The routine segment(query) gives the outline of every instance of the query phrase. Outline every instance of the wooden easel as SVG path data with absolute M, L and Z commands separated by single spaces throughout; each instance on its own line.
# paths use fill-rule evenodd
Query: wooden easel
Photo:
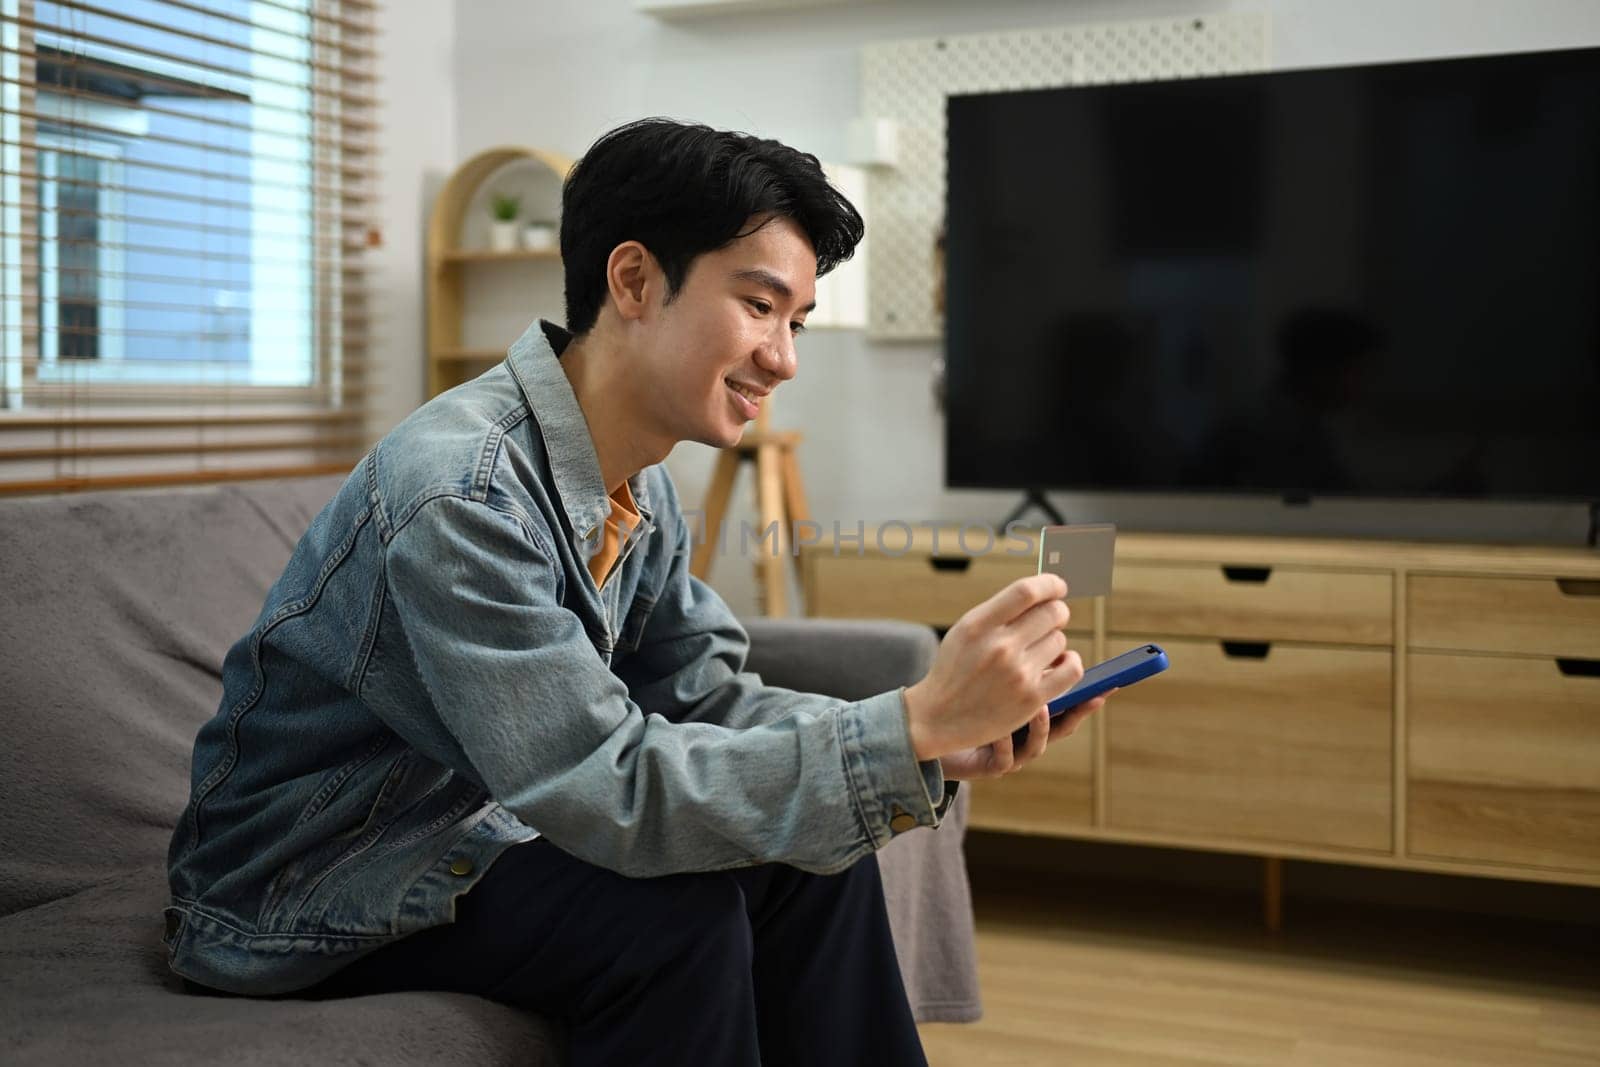
M 731 493 L 740 467 L 746 459 L 756 462 L 759 522 L 757 533 L 762 534 L 776 522 L 776 544 L 770 539 L 755 542 L 759 610 L 766 616 L 783 616 L 788 613 L 783 559 L 791 557 L 790 538 L 792 524 L 810 519 L 796 457 L 796 448 L 804 436 L 799 431 L 771 431 L 768 427 L 771 398 L 764 402 L 752 430 L 748 430 L 737 445 L 720 451 L 705 499 L 703 539 L 696 547 L 691 560 L 691 574 L 703 580 L 708 580 Z M 797 574 L 799 566 L 798 556 L 794 557 Z M 729 533 L 730 542 L 738 534 Z

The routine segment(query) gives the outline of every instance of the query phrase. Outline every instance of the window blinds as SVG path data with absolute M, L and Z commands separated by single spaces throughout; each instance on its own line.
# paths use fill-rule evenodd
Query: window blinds
M 35 492 L 348 470 L 364 448 L 366 406 L 374 387 L 364 251 L 376 242 L 374 5 L 358 0 L 0 0 L 0 492 Z

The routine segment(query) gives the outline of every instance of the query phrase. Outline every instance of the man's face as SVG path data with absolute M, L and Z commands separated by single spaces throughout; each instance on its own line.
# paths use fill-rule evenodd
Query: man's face
M 735 445 L 769 393 L 796 373 L 795 337 L 815 302 L 816 256 L 803 231 L 791 220 L 779 217 L 720 249 L 696 257 L 672 302 L 653 306 L 648 325 L 649 367 L 654 395 L 648 408 L 658 419 L 654 428 L 674 440 L 692 440 L 719 448 Z

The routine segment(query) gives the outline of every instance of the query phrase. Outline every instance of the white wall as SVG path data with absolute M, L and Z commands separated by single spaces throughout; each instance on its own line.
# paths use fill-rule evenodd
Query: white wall
M 455 65 L 456 0 L 411 0 L 378 8 L 380 137 L 378 222 L 383 232 L 383 245 L 371 254 L 373 303 L 370 330 L 376 335 L 371 354 L 379 372 L 371 376 L 378 391 L 369 422 L 372 438 L 379 437 L 423 401 L 424 396 L 426 335 L 424 296 L 425 230 L 433 196 L 456 163 L 457 83 Z
M 632 0 L 587 0 L 583 3 L 471 0 L 456 7 L 455 155 L 458 160 L 496 143 L 539 144 L 577 157 L 599 133 L 625 120 L 659 113 L 773 136 L 825 158 L 842 156 L 844 125 L 857 111 L 860 47 L 870 41 L 1190 14 L 1266 10 L 1272 17 L 1273 64 L 1277 69 L 1600 44 L 1600 1 L 1588 0 L 1081 0 L 1064 4 L 1024 0 L 908 0 L 667 22 L 635 12 Z M 961 519 L 998 522 L 1017 497 L 1008 493 L 946 491 L 942 485 L 942 423 L 931 399 L 929 372 L 937 344 L 870 344 L 860 332 L 813 332 L 803 340 L 801 375 L 779 392 L 775 422 L 807 431 L 801 459 L 813 513 L 822 521 Z M 1052 498 L 1073 521 L 1110 520 L 1127 528 L 1281 532 L 1519 540 L 1579 540 L 1587 523 L 1583 509 L 1500 505 L 1372 504 L 1325 502 L 1294 510 L 1256 499 L 1124 498 L 1055 494 Z M 712 456 L 708 449 L 685 444 L 669 460 L 688 507 L 701 499 Z M 742 561 L 724 558 L 713 580 L 737 610 L 751 610 L 754 586 Z M 438 87 L 432 68 L 422 71 L 421 85 L 389 85 L 436 112 Z M 419 158 L 435 150 L 435 131 L 406 142 Z M 734 517 L 755 518 L 748 475 Z M 388 170 L 398 183 L 414 180 L 403 158 Z M 528 316 L 561 317 L 561 307 L 529 307 Z M 432 43 L 412 44 L 432 57 Z

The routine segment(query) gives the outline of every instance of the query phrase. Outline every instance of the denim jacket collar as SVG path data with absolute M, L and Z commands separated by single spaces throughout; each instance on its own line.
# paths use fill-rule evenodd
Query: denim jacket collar
M 547 450 L 558 496 L 576 537 L 587 541 L 612 510 L 588 423 L 570 383 L 560 365 L 557 344 L 564 350 L 573 336 L 562 327 L 541 319 L 532 324 L 509 348 L 507 363 L 526 399 Z M 641 471 L 627 480 L 646 529 L 653 518 L 645 478 Z

